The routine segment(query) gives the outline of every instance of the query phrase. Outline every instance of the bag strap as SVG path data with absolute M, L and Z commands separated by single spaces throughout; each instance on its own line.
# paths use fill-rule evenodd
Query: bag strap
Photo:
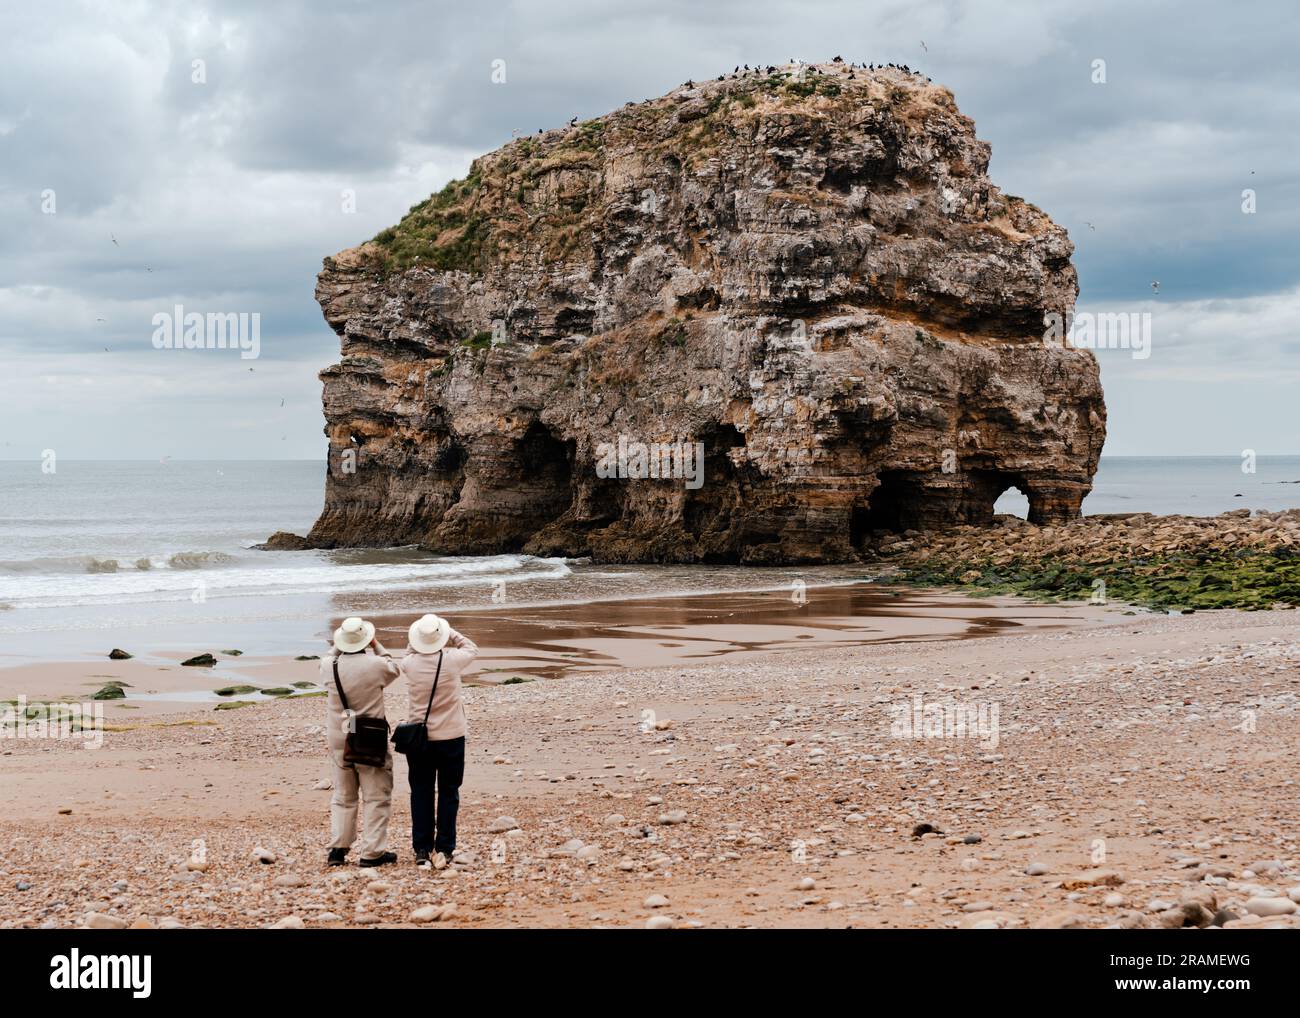
M 349 712 L 350 708 L 349 704 L 340 681 L 339 674 L 338 657 L 336 656 L 333 662 L 333 675 L 343 708 L 345 712 Z
M 442 664 L 443 660 L 443 651 L 439 650 L 439 655 L 435 678 L 426 710 L 423 723 L 427 726 L 427 721 L 436 692 Z

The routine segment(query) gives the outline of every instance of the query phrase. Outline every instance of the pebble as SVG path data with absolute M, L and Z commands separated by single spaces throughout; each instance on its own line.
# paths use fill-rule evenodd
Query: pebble
M 449 910 L 454 911 L 454 906 L 448 905 L 429 905 L 415 909 L 410 915 L 410 921 L 417 923 L 437 922 L 449 917 Z
M 275 877 L 272 884 L 277 887 L 294 888 L 305 886 L 306 882 L 302 877 L 294 873 L 285 873 Z
M 673 920 L 670 916 L 660 915 L 649 918 L 645 924 L 645 929 L 673 929 L 675 924 Z
M 257 861 L 263 864 L 274 864 L 278 858 L 274 852 L 261 846 L 256 846 L 252 853 L 252 858 Z
M 1061 884 L 1063 889 L 1070 890 L 1089 887 L 1116 886 L 1124 882 L 1122 877 L 1116 872 L 1112 870 L 1092 870 L 1073 875 L 1063 880 Z
M 502 815 L 493 820 L 488 829 L 490 833 L 504 833 L 519 828 L 519 824 L 515 818 L 507 815 Z
M 1252 897 L 1246 901 L 1243 907 L 1246 912 L 1259 916 L 1276 916 L 1294 914 L 1297 910 L 1297 904 L 1288 898 L 1276 897 Z
M 1031 876 L 1041 876 L 1050 872 L 1049 867 L 1045 864 L 1041 862 L 1032 862 L 1025 869 L 1025 874 Z
M 645 899 L 644 903 L 644 907 L 652 909 L 667 907 L 669 904 L 669 899 L 665 896 L 661 894 L 652 894 Z
M 125 929 L 128 924 L 124 919 L 103 913 L 91 912 L 84 917 L 85 926 L 90 929 Z
M 305 922 L 298 915 L 288 915 L 275 922 L 271 928 L 276 929 L 305 929 Z
M 815 889 L 816 885 L 815 879 L 811 877 L 805 877 L 800 880 L 799 885 L 799 890 L 809 891 Z
M 673 825 L 682 824 L 687 821 L 687 816 L 686 811 L 678 809 L 660 815 L 659 822 L 662 825 Z

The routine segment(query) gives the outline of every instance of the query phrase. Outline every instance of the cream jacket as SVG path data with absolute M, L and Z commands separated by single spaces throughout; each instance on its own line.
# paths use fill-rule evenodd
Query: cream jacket
M 437 691 L 430 709 L 426 727 L 430 741 L 457 739 L 466 735 L 467 727 L 462 695 L 461 675 L 478 654 L 478 648 L 474 643 L 453 629 L 443 650 L 433 654 L 422 654 L 408 648 L 407 656 L 400 661 L 400 672 L 407 680 L 409 702 L 407 722 L 418 722 L 424 715 L 432 691 L 440 654 L 442 658 L 442 668 L 437 680 Z
M 398 666 L 387 653 L 379 654 L 367 650 L 359 653 L 340 654 L 336 651 L 322 658 L 320 664 L 320 681 L 327 691 L 328 743 L 331 750 L 343 750 L 346 737 L 346 720 L 333 673 L 333 663 L 337 657 L 339 664 L 339 678 L 347 697 L 349 706 L 356 714 L 385 719 L 384 691 L 400 674 Z

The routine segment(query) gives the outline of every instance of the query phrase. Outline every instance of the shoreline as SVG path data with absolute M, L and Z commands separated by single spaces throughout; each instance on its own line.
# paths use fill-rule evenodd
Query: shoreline
M 973 597 L 968 594 L 885 585 L 869 582 L 812 584 L 797 594 L 786 588 L 620 598 L 467 609 L 447 616 L 480 645 L 480 655 L 466 675 L 470 684 L 547 680 L 658 666 L 696 667 L 711 662 L 749 659 L 801 645 L 823 647 L 980 638 L 1006 628 L 1056 628 L 1096 624 L 1121 608 L 1044 606 L 1019 598 Z M 126 697 L 106 701 L 106 717 L 130 710 L 155 715 L 169 706 L 229 686 L 289 687 L 317 679 L 318 661 L 273 654 L 227 653 L 238 649 L 237 625 L 216 645 L 195 643 L 179 651 L 174 633 L 159 645 L 127 645 L 130 660 L 109 660 L 106 648 L 101 657 L 55 658 L 0 666 L 0 701 L 26 696 L 28 703 L 74 699 L 115 681 L 126 684 Z M 369 614 L 385 647 L 398 658 L 405 650 L 405 629 L 421 612 Z M 183 666 L 180 662 L 203 652 L 215 655 L 215 667 Z M 301 647 L 301 655 L 320 655 L 327 649 L 324 640 Z M 335 617 L 320 627 L 327 632 L 342 620 Z M 210 704 L 238 699 L 207 696 Z

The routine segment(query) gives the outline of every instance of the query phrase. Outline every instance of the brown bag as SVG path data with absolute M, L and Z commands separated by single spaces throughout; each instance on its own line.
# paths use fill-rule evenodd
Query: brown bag
M 377 767 L 385 767 L 388 757 L 388 737 L 389 727 L 386 719 L 377 718 L 349 713 L 349 729 L 346 736 L 343 758 L 345 762 Z M 336 656 L 333 663 L 334 678 L 344 711 L 351 711 L 339 677 L 338 660 Z

